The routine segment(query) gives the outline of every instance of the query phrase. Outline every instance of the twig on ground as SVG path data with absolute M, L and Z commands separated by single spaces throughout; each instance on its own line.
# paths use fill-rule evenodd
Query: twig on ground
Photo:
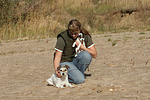
M 149 60 L 149 58 L 145 64 L 146 66 L 147 64 Z

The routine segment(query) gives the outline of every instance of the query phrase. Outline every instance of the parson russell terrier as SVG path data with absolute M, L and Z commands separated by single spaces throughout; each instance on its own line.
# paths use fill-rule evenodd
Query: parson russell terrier
M 62 77 L 60 78 L 59 79 L 55 73 L 46 81 L 50 84 L 48 85 L 52 85 L 55 86 L 59 88 L 70 87 L 75 87 L 69 83 L 68 80 L 68 74 L 67 74 L 69 66 L 68 65 L 62 66 L 61 65 L 56 69 L 59 70 L 60 73 Z
M 84 38 L 82 33 L 79 33 L 79 35 L 77 39 L 76 39 L 79 43 L 79 44 L 76 48 L 76 50 L 75 48 L 76 53 L 75 57 L 77 57 L 77 53 L 78 55 L 79 53 L 83 51 L 81 50 L 80 49 L 81 44 L 83 44 L 85 46 Z M 75 41 L 72 46 L 73 47 L 75 47 L 76 43 Z

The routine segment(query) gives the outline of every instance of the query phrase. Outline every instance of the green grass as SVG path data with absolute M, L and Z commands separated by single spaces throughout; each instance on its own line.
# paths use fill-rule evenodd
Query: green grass
M 147 28 L 147 31 L 150 31 L 150 28 Z
M 132 39 L 132 37 L 126 36 L 122 38 L 124 39 L 122 40 L 126 41 L 130 39 Z
M 2 42 L 0 40 L 0 46 L 2 46 Z
M 140 34 L 147 34 L 144 32 L 140 32 Z
M 134 20 L 139 19 L 143 22 L 141 24 L 137 22 L 138 24 L 133 26 L 135 30 L 138 29 L 144 30 L 146 27 L 148 32 L 149 30 L 150 32 L 150 26 L 149 21 L 147 21 L 150 17 L 150 11 L 145 9 L 149 7 L 149 5 L 150 1 L 148 0 L 115 0 L 92 0 L 88 5 L 87 1 L 85 4 L 82 0 L 72 2 L 72 1 L 67 2 L 67 0 L 62 1 L 58 0 L 46 0 L 41 2 L 40 4 L 36 5 L 37 1 L 35 0 L 25 0 L 25 4 L 21 5 L 20 6 L 19 1 L 14 2 L 14 0 L 1 0 L 0 3 L 0 8 L 1 6 L 0 13 L 1 13 L 0 18 L 1 19 L 0 24 L 0 39 L 3 40 L 14 40 L 20 38 L 27 37 L 30 39 L 42 38 L 42 39 L 46 37 L 54 37 L 63 30 L 66 30 L 60 26 L 65 25 L 66 29 L 70 19 L 74 19 L 75 18 L 79 20 L 82 24 L 85 29 L 86 27 L 84 26 L 90 26 L 91 29 L 88 31 L 98 31 L 98 33 L 103 33 L 108 32 L 117 33 L 121 30 L 129 31 L 133 31 L 131 29 L 132 23 L 128 22 L 128 23 L 124 22 L 123 24 L 122 20 L 126 18 L 126 15 L 125 17 L 121 17 L 120 13 L 121 9 L 131 9 L 135 8 L 131 4 L 135 4 L 138 10 L 142 7 L 142 8 L 136 15 L 134 19 Z M 21 10 L 20 11 L 21 7 L 26 6 L 29 10 L 25 11 Z M 41 22 L 42 23 L 43 18 L 46 23 L 49 23 L 44 25 L 39 28 Z M 49 25 L 53 22 L 51 21 L 56 21 L 60 24 Z M 127 40 L 131 38 L 125 37 L 124 36 L 124 40 Z M 146 34 L 145 32 L 141 32 L 140 34 Z M 114 16 L 114 12 L 119 12 L 115 15 Z M 130 19 L 130 15 L 127 14 L 127 17 L 129 17 Z M 78 2 L 79 4 L 75 5 L 77 4 L 73 2 Z M 131 15 L 131 19 L 132 19 L 132 13 Z M 114 24 L 119 24 L 121 25 L 116 25 Z M 64 4 L 60 4 L 60 2 L 62 3 Z M 36 23 L 37 25 L 34 24 Z M 55 28 L 52 27 L 54 26 Z
M 67 13 L 68 13 L 72 16 L 76 16 L 81 14 L 79 9 L 70 8 L 66 8 Z
M 112 41 L 111 37 L 110 39 L 109 37 L 108 41 Z
M 128 31 L 129 31 L 129 27 L 121 27 L 121 29 Z
M 115 46 L 117 42 L 116 40 L 112 42 L 112 46 Z
M 103 37 L 111 37 L 113 35 L 106 35 Z
M 94 13 L 99 14 L 107 14 L 117 9 L 115 8 L 114 10 L 114 7 L 113 2 L 111 2 L 106 4 L 104 3 L 100 5 L 97 5 L 93 10 Z

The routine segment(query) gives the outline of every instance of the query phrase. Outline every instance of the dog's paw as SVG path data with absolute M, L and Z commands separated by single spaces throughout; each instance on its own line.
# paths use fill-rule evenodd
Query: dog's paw
M 57 88 L 66 88 L 64 86 L 60 86 Z
M 69 87 L 73 87 L 75 86 L 69 83 L 68 86 Z
M 64 86 L 59 84 L 56 84 L 56 87 L 59 88 L 64 88 Z
M 70 85 L 69 87 L 74 87 L 74 85 Z

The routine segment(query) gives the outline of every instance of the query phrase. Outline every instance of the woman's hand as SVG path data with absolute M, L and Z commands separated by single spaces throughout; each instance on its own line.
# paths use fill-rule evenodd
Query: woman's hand
M 61 78 L 62 77 L 59 71 L 58 70 L 56 71 L 55 72 L 58 78 Z
M 61 56 L 62 56 L 62 52 L 56 50 L 54 60 L 53 61 L 55 73 L 59 79 L 61 76 L 61 75 L 59 71 L 58 69 L 57 71 L 57 68 L 60 64 Z
M 88 48 L 87 48 L 82 44 L 81 43 L 80 49 L 84 51 L 88 51 L 92 56 L 94 58 L 98 57 L 97 56 L 97 51 L 94 45 L 92 47 Z M 78 40 L 76 40 L 76 46 L 80 46 L 78 45 L 80 44 Z

